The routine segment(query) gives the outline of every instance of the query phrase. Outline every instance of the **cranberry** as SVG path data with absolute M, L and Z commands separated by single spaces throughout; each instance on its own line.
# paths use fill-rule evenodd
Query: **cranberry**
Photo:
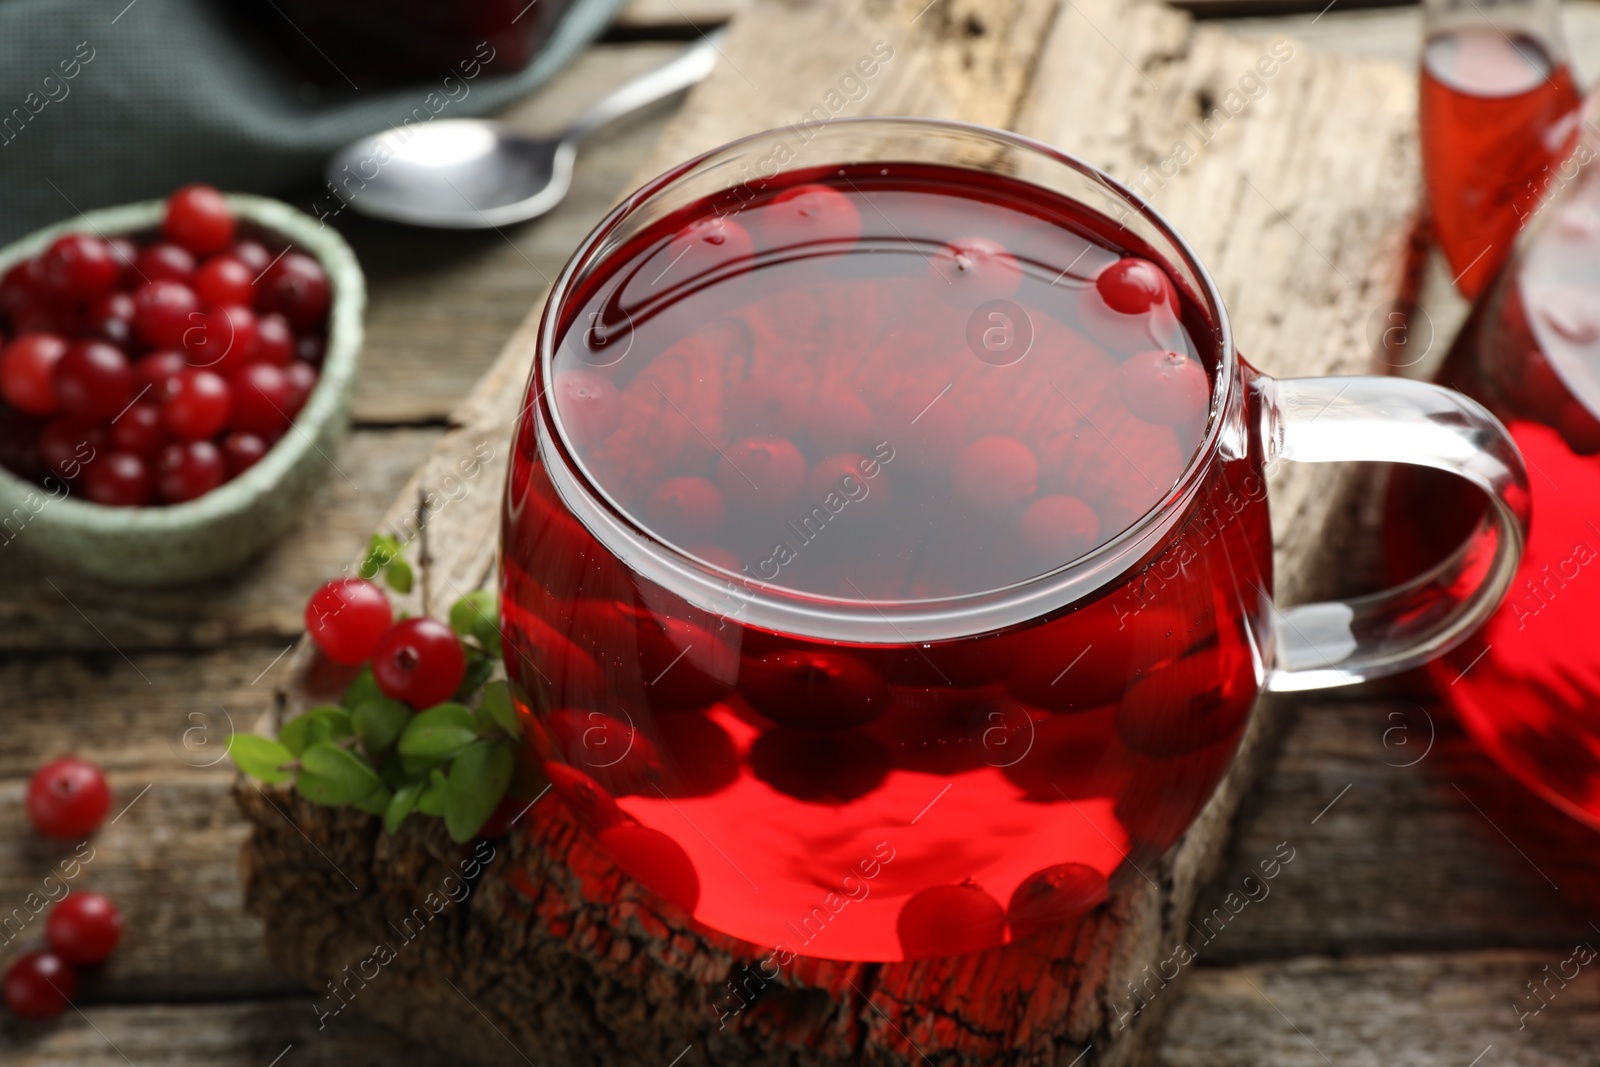
M 809 404 L 805 420 L 805 430 L 812 446 L 825 453 L 865 449 L 872 440 L 873 413 L 871 407 L 855 393 L 839 389 L 820 392 Z
M 544 722 L 558 758 L 585 771 L 614 794 L 640 791 L 660 777 L 660 758 L 653 742 L 628 720 L 594 710 L 560 709 L 545 715 Z
M 293 388 L 283 370 L 276 366 L 264 363 L 251 363 L 242 368 L 230 381 L 232 402 L 229 418 L 229 428 L 269 437 L 287 428 L 291 418 L 287 412 Z
M 827 457 L 815 464 L 810 473 L 807 483 L 805 503 L 808 507 L 818 504 L 828 505 L 830 493 L 849 501 L 852 508 L 865 506 L 869 513 L 880 514 L 892 497 L 888 480 L 882 475 L 881 464 L 860 454 L 847 453 Z M 867 471 L 875 472 L 869 478 Z
M 168 379 L 164 386 L 161 402 L 163 424 L 168 431 L 180 440 L 189 441 L 207 440 L 216 436 L 228 422 L 232 399 L 230 387 L 222 377 L 208 370 L 191 368 L 184 370 Z
M 1095 287 L 1105 305 L 1115 311 L 1125 315 L 1142 315 L 1163 304 L 1176 313 L 1178 303 L 1175 289 L 1167 274 L 1158 266 L 1149 260 L 1129 257 L 1120 260 L 1105 268 L 1096 279 Z
M 131 239 L 119 236 L 109 238 L 107 242 L 118 267 L 116 287 L 125 290 L 132 289 L 145 279 L 140 278 L 137 265 L 138 247 Z
M 101 297 L 89 308 L 84 326 L 90 335 L 112 343 L 124 349 L 128 348 L 133 338 L 133 321 L 135 310 L 132 298 L 127 292 L 112 292 Z
M 769 246 L 778 247 L 824 242 L 853 242 L 860 237 L 862 230 L 860 214 L 850 198 L 836 189 L 821 184 L 805 184 L 788 189 L 759 211 L 762 235 Z
M 206 304 L 212 306 L 236 305 L 248 307 L 253 305 L 255 294 L 254 278 L 258 271 L 254 271 L 232 255 L 220 254 L 207 259 L 194 275 L 191 285 L 198 297 Z
M 752 775 L 779 793 L 809 803 L 836 805 L 849 803 L 873 792 L 885 781 L 893 763 L 887 749 L 875 739 L 855 731 L 822 732 L 778 726 L 757 738 L 749 750 L 748 762 Z
M 290 420 L 297 416 L 308 400 L 318 380 L 318 372 L 310 365 L 297 361 L 290 364 L 283 372 L 289 387 L 285 411 Z
M 192 326 L 183 333 L 183 345 L 189 353 L 191 365 L 213 370 L 224 377 L 229 377 L 254 358 L 257 330 L 255 314 L 243 306 L 224 306 L 213 308 L 196 317 Z
M 448 626 L 431 618 L 421 617 L 399 621 L 381 636 L 372 654 L 372 668 L 375 681 L 385 695 L 405 702 L 417 709 L 427 708 L 450 699 L 459 687 L 465 675 L 466 663 L 460 641 Z
M 678 477 L 664 481 L 652 491 L 646 504 L 646 518 L 660 535 L 679 544 L 714 538 L 721 529 L 726 517 L 726 509 L 721 491 L 707 479 L 696 477 Z
M 234 239 L 235 220 L 222 193 L 207 185 L 194 184 L 180 188 L 169 197 L 166 214 L 161 228 L 165 237 L 197 255 L 208 255 L 228 247 Z
M 295 357 L 295 339 L 287 320 L 279 313 L 269 313 L 256 318 L 256 342 L 253 360 L 280 366 L 288 365 Z
M 81 341 L 70 345 L 55 367 L 53 377 L 55 393 L 61 410 L 68 416 L 92 423 L 104 422 L 121 413 L 133 399 L 136 391 L 134 370 L 120 348 L 103 341 Z
M 71 967 L 59 956 L 50 952 L 36 951 L 19 956 L 6 970 L 3 981 L 4 999 L 7 1007 L 15 1016 L 26 1019 L 45 1019 L 59 1014 L 67 1008 L 77 991 L 77 977 Z
M 39 276 L 45 288 L 61 301 L 80 305 L 90 303 L 111 290 L 120 272 L 120 266 L 110 246 L 102 239 L 94 235 L 68 234 L 55 240 L 40 258 Z
M 723 406 L 729 430 L 737 434 L 793 436 L 803 431 L 809 410 L 802 393 L 791 383 L 769 378 L 755 378 L 738 383 L 729 390 Z
M 197 440 L 166 446 L 159 455 L 156 467 L 156 487 L 158 497 L 166 504 L 182 503 L 196 498 L 221 485 L 225 479 L 226 467 L 220 450 L 209 440 Z
M 141 388 L 145 385 L 150 385 L 156 398 L 164 391 L 167 380 L 190 368 L 190 364 L 183 353 L 171 350 L 163 350 L 150 353 L 136 362 L 135 369 Z
M 608 827 L 621 825 L 627 821 L 626 816 L 610 794 L 598 783 L 578 769 L 550 761 L 544 761 L 543 768 L 553 790 L 581 825 L 594 834 Z
M 28 480 L 41 481 L 47 472 L 38 450 L 37 439 L 43 424 L 40 420 L 0 403 L 0 466 Z
M 110 445 L 114 450 L 133 454 L 148 460 L 156 457 L 169 440 L 162 424 L 160 407 L 155 403 L 135 402 L 110 425 Z
M 970 882 L 959 885 L 933 886 L 915 893 L 902 907 L 896 925 L 903 953 L 907 959 L 914 959 L 971 953 L 999 946 L 1004 941 L 1005 911 L 991 895 Z
M 302 253 L 288 252 L 269 268 L 258 284 L 258 303 L 262 310 L 279 312 L 285 316 L 296 330 L 309 330 L 321 324 L 327 315 L 331 300 L 331 290 L 326 273 L 315 259 Z
M 10 405 L 26 413 L 34 415 L 50 415 L 59 410 L 53 380 L 55 368 L 67 350 L 67 343 L 62 337 L 46 333 L 24 333 L 12 340 L 0 354 L 0 393 Z
M 1034 501 L 1023 514 L 1021 528 L 1023 540 L 1037 566 L 1050 569 L 1069 563 L 1093 548 L 1099 541 L 1100 522 L 1096 511 L 1078 498 L 1064 495 L 1042 497 Z
M 658 257 L 663 268 L 671 269 L 672 265 L 680 264 L 685 275 L 691 277 L 702 274 L 721 265 L 749 260 L 753 254 L 753 243 L 749 234 L 739 223 L 726 216 L 712 216 L 692 222 L 677 233 Z
M 1021 284 L 1022 270 L 1017 260 L 999 243 L 987 238 L 974 236 L 959 239 L 946 245 L 929 259 L 928 281 L 940 298 L 963 307 L 984 301 L 1013 295 Z
M 62 757 L 44 765 L 30 779 L 25 802 L 29 819 L 38 831 L 50 837 L 68 839 L 85 837 L 99 826 L 110 808 L 110 792 L 100 767 L 76 757 Z
M 264 457 L 269 449 L 268 443 L 259 435 L 248 433 L 230 433 L 224 438 L 222 447 L 227 467 L 227 477 L 232 478 L 237 477 Z
M 745 663 L 740 687 L 751 705 L 764 716 L 784 725 L 806 730 L 833 730 L 861 725 L 875 720 L 887 710 L 891 696 L 888 683 L 878 671 L 862 659 L 844 652 L 798 649 L 770 653 Z
M 198 299 L 187 286 L 177 281 L 157 279 L 146 283 L 134 291 L 133 297 L 135 304 L 134 329 L 136 337 L 151 348 L 175 349 L 183 346 L 186 332 L 196 324 L 200 307 Z
M 45 296 L 41 293 L 40 266 L 38 259 L 26 259 L 12 266 L 0 278 L 0 311 L 13 320 L 19 313 L 38 304 Z
M 339 664 L 354 665 L 366 661 L 392 624 L 392 608 L 386 594 L 374 583 L 360 578 L 341 578 L 327 582 L 310 597 L 305 610 L 306 627 L 313 640 L 328 658 Z
M 1012 894 L 1007 911 L 1007 916 L 1013 939 L 1022 939 L 1071 922 L 1104 902 L 1108 896 L 1107 877 L 1099 871 L 1082 864 L 1068 862 L 1056 865 L 1037 872 L 1022 882 Z
M 769 516 L 785 515 L 799 504 L 809 473 L 807 461 L 798 448 L 789 440 L 776 437 L 755 437 L 738 441 L 724 450 L 716 471 L 717 482 L 727 500 L 749 511 Z
M 326 348 L 326 338 L 319 334 L 304 334 L 295 341 L 295 354 L 297 358 L 313 367 L 320 367 L 324 361 Z
M 153 479 L 151 471 L 144 459 L 130 452 L 110 452 L 88 467 L 85 476 L 85 495 L 91 502 L 109 506 L 137 507 L 149 505 L 153 497 Z
M 59 902 L 50 912 L 46 922 L 46 935 L 51 949 L 69 963 L 86 966 L 101 963 L 109 957 L 119 944 L 123 929 L 123 920 L 118 910 L 106 896 L 93 892 L 73 892 Z
M 1199 651 L 1151 671 L 1129 689 L 1117 706 L 1116 729 L 1126 747 L 1155 757 L 1176 757 L 1236 738 L 1245 725 L 1259 686 L 1247 655 L 1226 656 L 1218 651 Z
M 147 246 L 138 252 L 136 260 L 137 274 L 144 282 L 167 281 L 189 284 L 196 269 L 196 258 L 185 249 L 173 244 L 160 243 Z
M 38 440 L 39 455 L 47 468 L 69 480 L 74 479 L 108 449 L 109 437 L 105 426 L 86 423 L 66 417 L 60 417 L 50 421 L 41 429 Z
M 252 276 L 258 275 L 271 264 L 273 255 L 261 242 L 253 240 L 242 240 L 235 244 L 229 254 L 242 263 L 252 271 Z
M 728 788 L 739 778 L 744 763 L 740 751 L 727 731 L 706 714 L 681 713 L 659 716 L 654 725 L 663 758 L 656 785 L 665 796 L 674 798 L 711 796 Z
M 983 511 L 1015 508 L 1035 494 L 1040 466 L 1036 456 L 1026 444 L 1014 437 L 994 435 L 980 438 L 957 453 L 952 470 L 952 483 L 958 495 L 972 508 Z
M 1149 351 L 1132 356 L 1123 366 L 1118 377 L 1119 394 L 1128 410 L 1143 421 L 1167 425 L 1196 424 L 1204 419 L 1210 399 L 1210 382 L 1205 369 L 1198 360 L 1175 351 Z
M 600 374 L 586 370 L 565 370 L 555 376 L 553 402 L 571 439 L 580 447 L 592 446 L 605 439 L 621 422 L 623 414 L 623 398 L 611 380 Z
M 626 824 L 602 829 L 597 836 L 598 842 L 622 870 L 656 895 L 686 912 L 692 912 L 697 905 L 700 893 L 700 882 L 692 861 L 680 844 L 662 832 L 642 826 Z

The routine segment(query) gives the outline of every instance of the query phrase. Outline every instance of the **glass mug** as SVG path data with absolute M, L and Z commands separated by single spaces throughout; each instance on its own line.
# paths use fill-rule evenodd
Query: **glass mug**
M 1087 164 L 1015 134 L 938 120 L 862 119 L 754 135 L 683 164 L 632 194 L 582 244 L 551 291 L 516 437 L 503 522 L 502 599 L 507 665 L 535 758 L 570 811 L 625 872 L 705 925 L 770 950 L 779 966 L 795 955 L 883 962 L 984 950 L 1075 919 L 1173 845 L 1207 801 L 1232 758 L 1258 692 L 1338 686 L 1409 668 L 1451 646 L 1495 608 L 1517 563 L 1527 518 L 1525 473 L 1505 430 L 1475 402 L 1436 386 L 1387 378 L 1270 379 L 1241 362 L 1215 285 L 1185 243 L 1149 205 Z M 1278 460 L 1410 462 L 1459 474 L 1492 501 L 1482 525 L 1454 557 L 1399 589 L 1358 599 L 1274 609 L 1265 468 Z

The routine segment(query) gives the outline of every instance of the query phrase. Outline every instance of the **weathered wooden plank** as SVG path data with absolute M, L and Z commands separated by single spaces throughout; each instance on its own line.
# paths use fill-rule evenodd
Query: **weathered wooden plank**
M 424 1050 L 377 1025 L 349 1018 L 319 1030 L 307 996 L 236 1004 L 105 1006 L 85 1004 L 76 1024 L 26 1024 L 0 1017 L 0 1053 L 8 1067 L 145 1067 L 156 1064 L 215 1067 L 267 1067 L 280 1063 L 285 1067 L 440 1067 L 453 1061 L 431 1050 Z
M 11 778 L 0 787 L 0 967 L 42 941 L 46 905 L 74 890 L 99 890 L 114 899 L 126 920 L 125 938 L 117 953 L 82 986 L 85 1003 L 223 999 L 283 994 L 300 985 L 271 966 L 263 949 L 261 922 L 242 913 L 237 852 L 248 830 L 228 796 L 233 777 L 230 766 L 188 767 L 169 755 L 163 765 L 111 770 L 109 777 L 114 791 L 113 818 L 87 842 L 49 842 L 30 832 L 21 807 L 25 781 Z M 83 754 L 102 759 L 107 756 L 84 744 Z M 226 742 L 219 735 L 210 747 Z
M 736 23 L 725 49 L 730 56 L 671 125 L 645 172 L 754 129 L 791 121 L 809 86 L 826 87 L 865 43 L 887 33 L 897 57 L 863 103 L 874 112 L 925 112 L 1019 126 L 1138 181 L 1140 167 L 1160 164 L 1187 133 L 1184 119 L 1212 116 L 1215 128 L 1167 181 L 1147 190 L 1191 232 L 1234 306 L 1243 343 L 1261 345 L 1263 366 L 1305 374 L 1361 369 L 1372 362 L 1361 332 L 1367 308 L 1397 293 L 1415 198 L 1410 77 L 1396 68 L 1239 41 L 1160 6 L 1097 0 L 1065 6 L 1053 23 L 1028 7 L 761 4 Z M 773 1009 L 714 1034 L 704 1020 L 720 979 L 734 972 L 748 949 L 683 925 L 682 917 L 636 893 L 555 811 L 540 816 L 519 865 L 530 869 L 534 909 L 556 928 L 465 910 L 466 943 L 514 934 L 523 956 L 475 962 L 468 982 L 484 983 L 489 1012 L 543 1055 L 584 1062 L 654 1054 L 667 1039 L 702 1042 L 711 1061 L 798 1063 L 852 1056 L 899 1064 L 932 1047 L 954 1062 L 1067 1062 L 1090 1044 L 1101 1062 L 1137 1062 L 1142 1046 L 1122 1040 L 1105 986 L 1136 974 L 1177 924 L 1217 866 L 1232 814 L 1263 753 L 1267 715 L 1246 759 L 1179 852 L 1154 875 L 1158 885 L 1125 891 L 1072 937 L 949 962 L 867 968 L 817 964 L 778 979 Z M 414 889 L 417 870 L 436 870 L 448 857 L 404 836 L 375 857 L 363 822 L 296 807 L 320 845 L 357 870 L 359 889 L 344 891 L 326 873 L 291 859 L 305 850 L 246 792 L 261 831 L 251 842 L 251 901 L 275 929 L 289 929 L 305 897 L 333 892 L 341 915 L 295 943 L 277 941 L 278 959 L 313 982 L 368 934 L 381 902 Z M 416 487 L 434 485 L 475 433 L 507 433 L 531 353 L 531 326 L 524 326 L 467 405 Z M 1316 557 L 1336 495 L 1301 477 L 1284 480 L 1278 500 L 1285 550 L 1280 586 L 1294 596 L 1313 591 Z M 492 559 L 493 538 L 476 506 L 438 517 L 432 551 L 456 588 L 483 578 Z M 436 1042 L 460 1027 L 447 1004 L 423 1012 L 387 997 L 365 1008 Z M 1242 106 L 1228 101 L 1264 55 L 1277 55 L 1268 93 Z M 557 1007 L 573 996 L 597 1005 L 607 1037 L 599 1048 L 594 1030 Z M 463 1055 L 493 1063 L 501 1049 L 457 1046 Z M 1345 113 L 1308 124 L 1337 100 Z M 546 1006 L 541 1021 L 526 1017 L 529 1003 Z M 529 975 L 528 952 L 549 964 Z M 982 998 L 950 997 L 966 988 L 982 988 Z M 408 490 L 391 518 L 412 507 Z M 417 987 L 436 979 L 416 968 Z M 1022 79 L 1038 71 L 1025 100 Z
M 0 551 L 0 654 L 71 650 L 109 659 L 115 670 L 137 671 L 144 649 L 213 647 L 228 641 L 292 639 L 303 630 L 303 605 L 309 590 L 340 571 L 365 542 L 385 506 L 438 437 L 438 428 L 354 431 L 330 460 L 336 465 L 281 542 L 240 574 L 201 586 L 167 590 L 129 590 L 110 587 L 40 564 L 25 553 L 26 530 Z M 10 709 L 13 694 L 0 689 L 0 709 Z
M 612 31 L 641 33 L 679 30 L 706 29 L 726 23 L 747 6 L 747 0 L 630 0 L 617 15 Z
M 1279 842 L 1289 841 L 1299 855 L 1270 888 L 1270 897 L 1206 948 L 1201 958 L 1216 963 L 1318 953 L 1426 951 L 1504 947 L 1559 947 L 1592 932 L 1586 924 L 1600 885 L 1600 860 L 1593 833 L 1535 797 L 1479 751 L 1446 711 L 1422 694 L 1369 702 L 1313 703 L 1299 708 L 1275 770 L 1245 808 L 1223 888 L 1235 888 Z
M 1600 970 L 1593 965 L 1600 937 L 1593 933 L 1542 953 L 1506 951 L 1419 956 L 1378 956 L 1336 960 L 1310 958 L 1224 969 L 1198 968 L 1172 1013 L 1170 1038 L 1154 1061 L 1165 1067 L 1336 1067 L 1463 1067 L 1513 1063 L 1523 1067 L 1560 1067 L 1596 1063 L 1600 1034 Z M 1574 955 L 1579 939 L 1590 946 Z

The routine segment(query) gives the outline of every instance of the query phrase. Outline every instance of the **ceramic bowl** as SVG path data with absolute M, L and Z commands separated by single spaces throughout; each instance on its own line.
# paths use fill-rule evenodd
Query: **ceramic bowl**
M 186 503 L 135 508 L 101 506 L 80 498 L 72 483 L 53 478 L 48 490 L 0 469 L 0 549 L 31 552 L 45 560 L 112 583 L 141 586 L 184 585 L 234 572 L 280 536 L 331 467 L 336 446 L 346 430 L 362 341 L 365 283 L 354 253 L 336 231 L 277 200 L 237 194 L 226 197 L 236 218 L 319 260 L 329 276 L 332 293 L 326 351 L 318 382 L 291 429 L 253 467 L 209 493 Z M 104 236 L 134 235 L 157 230 L 165 213 L 165 201 L 148 201 L 92 211 L 44 229 L 0 249 L 0 274 L 24 259 L 40 254 L 55 238 L 70 232 L 97 232 Z

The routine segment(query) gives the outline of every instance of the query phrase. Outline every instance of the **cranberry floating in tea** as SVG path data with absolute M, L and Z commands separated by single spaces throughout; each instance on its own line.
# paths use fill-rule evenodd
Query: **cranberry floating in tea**
M 1529 461 L 1535 521 L 1522 564 L 1503 606 L 1476 635 L 1433 666 L 1439 692 L 1478 742 L 1515 776 L 1568 813 L 1600 828 L 1600 650 L 1595 620 L 1600 608 L 1600 324 L 1600 184 L 1590 168 L 1567 166 L 1562 171 L 1573 176 L 1523 233 L 1515 255 L 1476 307 L 1441 370 L 1439 380 L 1477 398 L 1501 418 Z M 1483 513 L 1479 502 L 1447 478 L 1406 470 L 1392 482 L 1389 504 L 1392 557 L 1400 574 L 1418 573 L 1453 553 Z M 1594 157 L 1600 96 L 1591 96 L 1585 110 L 1585 140 L 1571 162 Z
M 781 131 L 738 142 L 686 165 L 628 200 L 581 247 L 552 294 L 514 449 L 502 535 L 505 658 L 535 758 L 574 817 L 623 870 L 663 900 L 774 955 L 887 961 L 983 950 L 1071 925 L 1173 845 L 1206 803 L 1231 761 L 1259 691 L 1337 685 L 1404 668 L 1451 642 L 1495 605 L 1521 546 L 1520 464 L 1498 427 L 1471 402 L 1433 386 L 1381 379 L 1269 380 L 1238 360 L 1217 291 L 1185 245 L 1156 214 L 1088 167 L 1011 134 L 925 120 L 862 120 L 831 123 L 794 159 Z M 1265 465 L 1275 460 L 1409 459 L 1453 469 L 1495 498 L 1494 563 L 1476 583 L 1274 611 Z M 1416 595 L 1430 595 L 1438 610 L 1412 623 Z
M 1566 55 L 1557 0 L 1426 0 L 1420 115 L 1422 157 L 1436 236 L 1461 293 L 1472 299 L 1482 291 L 1511 253 L 1515 235 L 1538 205 L 1554 176 L 1554 168 L 1570 149 L 1580 98 Z

